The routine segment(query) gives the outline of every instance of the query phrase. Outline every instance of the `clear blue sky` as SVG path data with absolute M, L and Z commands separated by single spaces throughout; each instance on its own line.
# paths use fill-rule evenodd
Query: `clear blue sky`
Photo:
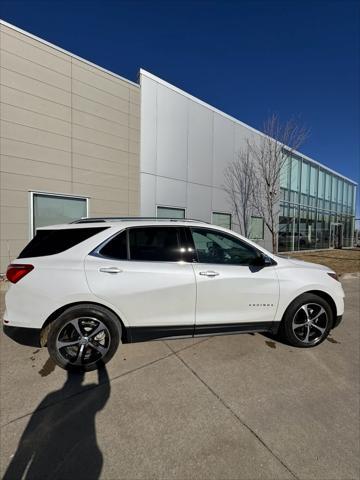
M 359 45 L 360 2 L 341 0 L 263 1 L 126 1 L 66 1 L 0 0 L 0 17 L 9 22 L 127 78 L 136 80 L 138 69 L 142 67 L 224 111 L 261 130 L 264 119 L 274 111 L 284 120 L 298 115 L 312 132 L 301 151 L 358 182 L 360 174 L 359 160 L 360 56 Z M 360 216 L 359 195 L 357 216 Z

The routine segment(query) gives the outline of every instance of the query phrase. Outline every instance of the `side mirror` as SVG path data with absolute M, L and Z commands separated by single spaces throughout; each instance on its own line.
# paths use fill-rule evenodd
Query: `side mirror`
M 264 254 L 260 253 L 257 257 L 255 257 L 251 263 L 251 266 L 262 267 L 270 266 L 274 264 L 273 260 L 269 257 Z

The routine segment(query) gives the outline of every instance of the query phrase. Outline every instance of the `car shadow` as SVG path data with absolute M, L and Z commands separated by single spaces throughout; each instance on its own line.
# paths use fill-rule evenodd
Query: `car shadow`
M 103 365 L 98 371 L 98 383 L 83 386 L 84 373 L 67 372 L 67 378 L 61 389 L 52 392 L 45 397 L 32 415 L 21 438 L 17 449 L 4 475 L 3 480 L 58 479 L 98 479 L 101 473 L 103 462 L 103 455 L 97 443 L 95 421 L 96 413 L 103 409 L 110 397 L 110 384 L 107 369 Z

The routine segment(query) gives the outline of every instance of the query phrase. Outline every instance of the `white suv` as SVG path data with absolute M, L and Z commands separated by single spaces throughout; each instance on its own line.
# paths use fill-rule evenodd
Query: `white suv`
M 227 229 L 192 220 L 127 218 L 81 219 L 73 224 L 60 225 L 37 229 L 37 234 L 8 268 L 7 277 L 12 284 L 6 294 L 5 331 L 13 333 L 21 327 L 37 332 L 39 345 L 47 347 L 52 358 L 60 367 L 91 370 L 111 359 L 121 342 L 131 342 L 162 338 L 252 332 L 280 332 L 287 342 L 297 347 L 310 347 L 320 344 L 342 319 L 344 291 L 334 272 L 327 267 L 275 256 L 256 244 Z

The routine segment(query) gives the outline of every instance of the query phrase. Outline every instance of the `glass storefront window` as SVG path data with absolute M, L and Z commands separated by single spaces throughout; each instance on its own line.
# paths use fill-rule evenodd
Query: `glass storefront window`
M 47 226 L 59 224 L 69 223 L 73 221 L 87 216 L 88 212 L 88 198 L 67 196 L 63 195 L 36 193 L 32 193 L 33 213 L 32 226 L 33 224 L 33 235 L 35 235 L 37 228 Z
M 180 219 L 185 218 L 185 209 L 179 208 L 166 207 L 158 206 L 157 209 L 157 217 L 160 218 L 178 218 Z
M 231 229 L 231 214 L 226 213 L 214 212 L 213 211 L 212 218 L 212 223 L 215 225 L 229 229 Z
M 264 238 L 264 221 L 262 217 L 258 217 L 252 216 L 251 218 L 250 229 L 250 233 L 249 238 L 255 240 L 265 239 Z

